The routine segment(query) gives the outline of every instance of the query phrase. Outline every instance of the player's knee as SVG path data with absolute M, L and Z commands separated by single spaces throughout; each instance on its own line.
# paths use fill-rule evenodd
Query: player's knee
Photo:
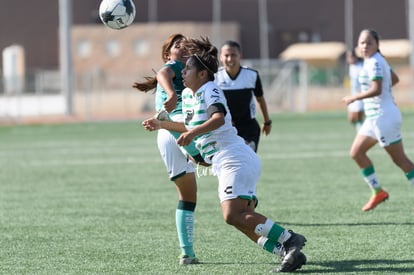
M 351 148 L 349 152 L 350 157 L 354 160 L 357 161 L 364 156 L 364 153 L 359 150 L 352 148 Z
M 353 159 L 356 160 L 357 159 L 358 153 L 354 150 L 351 149 L 349 152 L 349 156 Z
M 238 220 L 236 215 L 233 214 L 235 213 L 228 212 L 227 213 L 223 213 L 223 218 L 226 223 L 226 224 L 234 226 L 237 224 L 237 220 Z

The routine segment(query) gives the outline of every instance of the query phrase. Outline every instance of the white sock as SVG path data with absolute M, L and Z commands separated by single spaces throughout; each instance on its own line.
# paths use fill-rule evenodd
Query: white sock
M 280 236 L 278 240 L 278 242 L 282 244 L 288 240 L 291 236 L 291 234 L 292 233 L 288 232 L 288 230 L 284 230 Z
M 258 224 L 255 229 L 255 233 L 260 236 L 264 236 L 267 237 L 274 223 L 274 222 L 269 219 L 267 219 L 264 224 Z

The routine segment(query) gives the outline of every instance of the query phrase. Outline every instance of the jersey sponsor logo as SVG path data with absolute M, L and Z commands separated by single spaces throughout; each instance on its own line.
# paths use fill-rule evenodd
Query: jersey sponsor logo
M 190 121 L 193 119 L 194 115 L 194 110 L 186 110 L 185 113 L 185 124 L 188 125 L 189 125 Z

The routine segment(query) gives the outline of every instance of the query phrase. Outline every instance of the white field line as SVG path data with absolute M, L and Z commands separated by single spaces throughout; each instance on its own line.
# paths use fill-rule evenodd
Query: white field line
M 302 159 L 317 158 L 338 157 L 348 157 L 349 155 L 347 151 L 311 151 L 309 152 L 292 152 L 286 153 L 268 154 L 261 154 L 259 153 L 261 159 L 267 160 L 278 159 L 276 160 L 293 159 Z
M 62 166 L 85 166 L 108 165 L 129 164 L 131 165 L 148 163 L 159 164 L 163 164 L 160 156 L 148 158 L 144 155 L 141 157 L 137 155 L 136 157 L 108 157 L 108 156 L 97 158 L 77 158 L 67 159 L 32 160 L 13 163 L 4 162 L 1 166 L 28 167 L 39 167 Z M 263 160 L 276 160 L 299 159 L 331 158 L 338 158 L 349 157 L 346 151 L 316 151 L 312 152 L 297 152 L 270 154 L 259 154 L 259 157 Z
M 103 157 L 105 158 L 94 158 L 86 159 L 86 158 L 58 160 L 39 160 L 25 161 L 17 163 L 6 163 L 2 164 L 3 167 L 7 166 L 18 167 L 42 167 L 65 166 L 91 166 L 110 165 L 114 165 L 123 164 L 121 165 L 129 164 L 136 165 L 134 164 L 154 163 L 158 163 L 162 164 L 162 161 L 160 157 L 156 158 L 135 157 L 113 158 Z
M 147 163 L 162 164 L 162 159 L 158 155 L 147 158 L 149 146 L 154 146 L 154 144 L 137 144 L 129 141 L 121 145 L 117 142 L 97 142 L 81 144 L 77 142 L 60 143 L 46 142 L 40 142 L 28 145 L 24 147 L 17 147 L 0 148 L 0 167 L 33 167 L 62 166 L 66 165 L 71 166 L 131 164 L 131 165 Z M 259 157 L 263 160 L 278 160 L 301 159 L 334 158 L 350 158 L 348 149 L 320 148 L 320 150 L 306 151 L 302 151 L 298 148 L 298 150 L 293 152 L 281 152 L 276 149 L 276 153 L 259 152 Z M 24 156 L 29 152 L 35 152 L 38 151 L 44 151 L 39 153 L 39 159 L 33 160 L 25 160 Z M 378 147 L 370 151 L 368 155 L 375 155 L 386 154 L 385 150 Z M 413 151 L 411 147 L 406 148 L 406 153 L 411 157 Z M 414 133 L 410 132 L 405 134 L 406 139 L 414 137 Z M 332 134 L 327 140 L 339 138 L 336 134 Z M 114 156 L 107 156 L 112 151 Z M 328 137 L 324 136 L 325 142 Z M 154 154 L 151 151 L 150 155 Z

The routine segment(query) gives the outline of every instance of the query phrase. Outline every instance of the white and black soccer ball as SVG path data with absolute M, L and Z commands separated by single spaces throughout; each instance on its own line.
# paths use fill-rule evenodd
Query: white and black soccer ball
M 99 15 L 102 22 L 107 26 L 113 29 L 117 29 L 117 30 L 125 28 L 129 26 L 133 21 L 135 17 L 136 11 L 135 6 L 133 0 L 102 0 L 99 9 Z

